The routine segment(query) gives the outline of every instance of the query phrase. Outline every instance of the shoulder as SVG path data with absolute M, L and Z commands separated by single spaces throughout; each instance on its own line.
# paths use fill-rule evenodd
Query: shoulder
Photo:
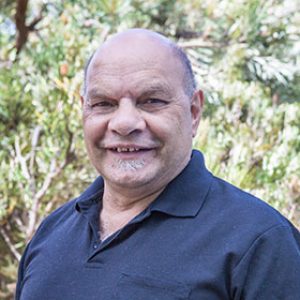
M 249 265 L 254 266 L 254 261 L 265 266 L 265 261 L 266 263 L 277 260 L 286 267 L 292 263 L 296 268 L 298 274 L 300 269 L 299 262 L 300 235 L 297 229 L 282 215 L 275 209 L 265 202 L 221 179 L 214 177 L 211 186 L 201 213 L 210 225 L 212 235 L 221 242 L 216 242 L 220 248 L 224 249 L 224 255 L 228 255 L 231 267 L 235 269 L 236 276 L 241 276 L 241 272 L 247 270 Z M 284 253 L 290 257 L 283 258 Z M 199 214 L 198 219 L 204 218 Z
M 32 240 L 34 241 L 38 238 L 40 238 L 60 228 L 66 228 L 74 223 L 74 221 L 78 216 L 78 207 L 81 202 L 84 206 L 89 205 L 89 203 L 93 198 L 101 193 L 103 186 L 103 180 L 101 177 L 97 177 L 95 181 L 89 186 L 87 188 L 82 194 L 75 198 L 69 201 L 62 205 L 47 216 L 41 223 L 34 236 Z
M 244 225 L 248 224 L 262 231 L 267 230 L 275 226 L 290 226 L 289 221 L 270 205 L 264 201 L 247 192 L 242 190 L 235 186 L 215 176 L 208 196 L 211 202 L 219 207 L 220 213 L 230 221 L 230 220 L 234 223 Z
M 41 225 L 46 224 L 50 225 L 51 224 L 55 223 L 67 218 L 75 212 L 75 209 L 77 198 L 75 198 L 65 203 L 59 207 L 47 216 L 43 221 Z
M 255 245 L 255 248 L 262 243 L 271 247 L 278 246 L 284 239 L 288 240 L 290 244 L 294 244 L 297 239 L 299 249 L 299 233 L 295 227 L 282 215 L 275 209 L 265 202 L 219 178 L 214 177 L 203 206 L 197 218 L 197 222 L 206 224 L 209 228 L 211 235 L 221 242 L 216 242 L 217 246 L 225 248 L 224 253 L 235 253 L 232 263 L 236 265 L 241 257 Z
M 76 209 L 75 209 L 77 198 L 74 199 L 69 201 L 64 204 L 55 210 L 46 217 L 44 219 L 39 226 L 33 237 L 31 241 L 31 244 L 36 242 L 37 240 L 42 239 L 46 236 L 56 228 L 66 222 L 76 214 Z

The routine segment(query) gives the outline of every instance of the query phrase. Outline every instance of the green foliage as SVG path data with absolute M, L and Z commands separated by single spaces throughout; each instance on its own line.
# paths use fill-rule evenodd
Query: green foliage
M 207 102 L 195 146 L 205 153 L 208 167 L 216 174 L 268 201 L 294 222 L 299 228 L 300 202 L 300 54 L 300 8 L 297 1 L 261 0 L 238 1 L 220 0 L 167 1 L 163 0 L 144 1 L 136 0 L 118 1 L 92 0 L 40 1 L 28 1 L 27 22 L 33 20 L 44 4 L 43 18 L 34 31 L 29 33 L 27 43 L 18 56 L 14 47 L 16 32 L 14 23 L 15 5 L 14 1 L 2 1 L 0 18 L 0 128 L 2 135 L 0 142 L 0 228 L 0 252 L 4 259 L 0 264 L 0 299 L 10 299 L 16 275 L 17 261 L 26 244 L 42 219 L 51 211 L 64 202 L 79 194 L 97 174 L 88 161 L 84 146 L 81 120 L 80 94 L 84 63 L 97 46 L 111 33 L 133 27 L 149 28 L 163 33 L 183 47 L 191 59 L 199 86 L 205 90 Z

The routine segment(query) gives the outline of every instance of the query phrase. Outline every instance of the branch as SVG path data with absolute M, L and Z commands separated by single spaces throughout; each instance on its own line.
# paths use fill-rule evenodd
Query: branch
M 16 248 L 13 243 L 13 242 L 9 236 L 6 231 L 3 227 L 0 227 L 0 232 L 6 244 L 13 255 L 19 262 L 21 258 L 21 255 Z
M 20 138 L 16 137 L 15 142 L 15 150 L 17 161 L 20 163 L 22 172 L 24 177 L 29 181 L 30 179 L 30 174 L 25 160 L 21 153 L 19 141 L 19 139 Z
M 37 147 L 42 131 L 42 127 L 38 125 L 38 126 L 35 127 L 32 137 L 31 144 L 30 160 L 29 169 L 30 170 L 30 174 L 34 174 L 34 170 L 33 169 L 34 167 L 35 155 Z
M 38 16 L 30 23 L 28 27 L 29 31 L 34 31 L 37 24 L 43 19 L 43 14 L 42 16 L 43 9 L 41 9 L 39 16 Z
M 35 228 L 37 221 L 38 210 L 41 198 L 44 196 L 49 187 L 51 183 L 55 173 L 54 174 L 56 160 L 53 158 L 50 164 L 50 168 L 49 172 L 46 177 L 40 190 L 33 196 L 32 205 L 30 210 L 28 214 L 29 218 L 28 224 L 26 232 L 26 239 L 28 240 L 31 238 Z
M 15 17 L 16 27 L 17 31 L 16 44 L 15 46 L 17 50 L 17 55 L 18 55 L 26 43 L 28 39 L 29 32 L 34 31 L 37 24 L 42 20 L 43 16 L 42 14 L 45 7 L 46 7 L 45 3 L 42 7 L 38 16 L 28 25 L 26 25 L 26 15 L 28 4 L 28 0 L 17 0 L 16 12 Z
M 192 31 L 188 30 L 178 30 L 177 28 L 175 35 L 175 36 L 178 40 L 180 38 L 187 39 L 198 38 L 203 36 L 204 35 L 203 32 Z
M 17 54 L 19 54 L 19 53 L 25 44 L 28 38 L 29 29 L 26 25 L 26 13 L 28 4 L 28 0 L 18 0 L 17 3 L 15 18 L 16 24 L 17 33 L 16 44 Z
M 37 193 L 35 197 L 38 200 L 42 198 L 45 194 L 51 183 L 53 178 L 58 176 L 65 167 L 71 160 L 71 149 L 73 138 L 73 134 L 67 127 L 68 139 L 68 146 L 66 152 L 65 157 L 63 161 L 59 166 L 59 167 L 55 169 L 55 159 L 51 160 L 50 170 L 44 181 L 43 185 L 39 191 Z
M 70 162 L 74 160 L 75 156 L 73 152 L 71 150 L 72 143 L 73 137 L 73 133 L 69 130 L 68 126 L 66 130 L 68 134 L 68 146 L 66 152 L 65 158 L 61 165 L 60 166 L 60 170 L 64 169 L 66 165 L 70 163 Z M 49 213 L 52 209 L 55 203 L 55 202 L 52 201 L 48 203 L 45 208 L 45 213 Z
M 19 216 L 15 216 L 14 219 L 14 220 L 16 224 L 20 230 L 21 232 L 25 232 L 25 228 L 26 229 L 24 224 L 23 223 L 23 222 Z
M 179 40 L 178 45 L 182 48 L 219 48 L 223 45 L 201 40 L 192 40 L 190 41 L 180 42 Z
M 29 223 L 27 228 L 26 235 L 27 239 L 30 239 L 33 233 L 38 222 L 38 212 L 40 204 L 41 199 L 44 197 L 52 182 L 54 178 L 58 176 L 66 166 L 71 161 L 72 157 L 71 149 L 73 138 L 73 134 L 67 127 L 67 131 L 69 136 L 68 142 L 68 146 L 66 152 L 64 161 L 56 168 L 56 161 L 54 157 L 50 163 L 50 167 L 49 172 L 46 177 L 41 188 L 40 189 L 35 195 L 33 199 L 33 201 L 31 209 L 29 212 Z
M 53 210 L 54 205 L 56 205 L 57 201 L 56 201 L 50 200 L 52 201 L 49 201 L 46 205 L 44 211 L 46 216 L 47 215 Z

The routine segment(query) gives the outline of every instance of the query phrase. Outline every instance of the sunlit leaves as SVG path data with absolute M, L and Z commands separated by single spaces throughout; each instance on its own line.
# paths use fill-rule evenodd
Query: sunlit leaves
M 195 146 L 204 151 L 208 167 L 217 175 L 253 193 L 274 205 L 299 226 L 300 174 L 300 9 L 298 1 L 263 0 L 184 0 L 176 1 L 154 0 L 150 1 L 132 0 L 121 1 L 93 0 L 89 1 L 77 0 L 41 0 L 29 1 L 28 22 L 36 16 L 44 2 L 45 6 L 44 17 L 34 32 L 30 33 L 27 43 L 16 60 L 15 42 L 14 6 L 12 1 L 1 1 L 0 24 L 0 164 L 0 225 L 10 230 L 12 242 L 20 252 L 25 244 L 30 214 L 33 210 L 35 199 L 52 173 L 56 174 L 39 201 L 38 214 L 35 225 L 56 207 L 79 194 L 96 175 L 87 159 L 81 126 L 80 93 L 85 62 L 98 45 L 112 33 L 131 27 L 142 27 L 158 31 L 175 40 L 185 49 L 191 60 L 199 87 L 205 91 L 206 105 Z M 1 239 L 0 250 L 6 258 L 1 266 L 0 289 L 7 283 L 14 280 L 16 264 L 12 262 L 12 253 Z M 13 289 L 4 288 L 7 293 Z
M 293 64 L 289 63 L 284 63 L 275 58 L 271 56 L 265 57 L 259 57 L 253 56 L 247 65 L 252 76 L 257 78 L 265 82 L 271 81 L 272 80 L 286 86 L 292 81 L 296 72 L 296 68 Z

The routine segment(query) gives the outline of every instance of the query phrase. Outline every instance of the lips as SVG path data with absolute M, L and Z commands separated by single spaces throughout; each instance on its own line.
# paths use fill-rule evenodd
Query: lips
M 116 153 L 131 153 L 140 152 L 149 151 L 154 149 L 154 147 L 146 147 L 134 145 L 115 145 L 117 146 L 105 147 L 108 150 L 112 151 Z

